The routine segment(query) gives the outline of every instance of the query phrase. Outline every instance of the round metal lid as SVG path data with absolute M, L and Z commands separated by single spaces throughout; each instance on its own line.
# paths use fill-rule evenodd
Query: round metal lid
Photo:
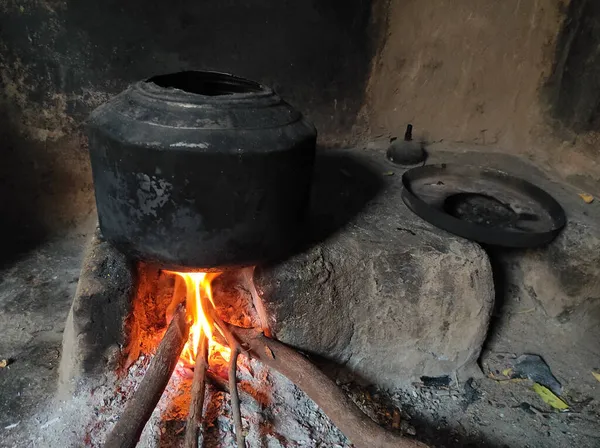
M 403 200 L 414 213 L 436 226 L 452 233 L 481 243 L 509 247 L 531 247 L 543 245 L 553 240 L 567 223 L 564 211 L 558 202 L 542 189 L 524 180 L 500 171 L 487 168 L 441 164 L 419 167 L 407 171 L 403 176 Z

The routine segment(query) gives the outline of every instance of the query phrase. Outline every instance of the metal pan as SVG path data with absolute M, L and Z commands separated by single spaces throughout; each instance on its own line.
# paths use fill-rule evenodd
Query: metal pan
M 566 217 L 563 209 L 557 201 L 542 189 L 522 179 L 510 175 L 504 172 L 487 168 L 441 164 L 420 167 L 409 170 L 403 176 L 403 200 L 414 213 L 436 226 L 459 236 L 485 244 L 519 248 L 540 246 L 551 242 L 566 224 Z

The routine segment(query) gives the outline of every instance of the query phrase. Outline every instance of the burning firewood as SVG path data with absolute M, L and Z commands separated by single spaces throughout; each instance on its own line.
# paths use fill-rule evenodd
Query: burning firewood
M 185 439 L 184 444 L 185 448 L 197 448 L 199 433 L 202 423 L 202 416 L 205 393 L 205 378 L 208 365 L 208 338 L 203 334 L 200 338 L 192 383 L 192 388 L 191 392 L 192 396 L 189 413 L 186 426 Z
M 208 294 L 199 294 L 200 302 L 200 309 L 204 310 L 206 319 L 212 327 L 216 327 L 225 339 L 231 351 L 229 363 L 229 388 L 236 435 L 236 439 L 238 448 L 245 448 L 245 438 L 243 432 L 239 399 L 237 388 L 236 372 L 237 368 L 237 359 L 240 349 L 237 341 L 223 322 L 216 313 L 214 307 L 210 306 Z M 202 409 L 204 398 L 205 377 L 208 366 L 208 337 L 203 333 L 201 337 L 202 349 L 198 348 L 192 390 L 192 402 L 186 428 L 185 443 L 185 448 L 197 448 L 198 442 L 199 426 L 202 420 Z
M 254 283 L 253 278 L 255 267 L 253 266 L 251 267 L 245 268 L 242 270 L 242 274 L 245 286 L 250 293 L 252 298 L 252 303 L 258 314 L 263 332 L 267 337 L 271 337 L 272 335 L 268 322 L 267 312 L 266 311 L 263 303 L 259 296 Z
M 188 338 L 189 326 L 187 322 L 185 308 L 182 306 L 178 307 L 142 381 L 132 397 L 128 402 L 123 413 L 106 439 L 105 448 L 133 448 L 137 443 L 144 427 L 151 415 L 166 387 L 178 361 L 184 346 Z
M 231 350 L 228 373 L 229 379 L 229 390 L 231 401 L 231 405 L 236 435 L 236 440 L 237 448 L 245 448 L 245 439 L 241 417 L 241 413 L 237 383 L 237 359 L 241 348 L 237 340 L 233 335 L 226 324 L 217 316 L 213 309 L 210 313 L 214 323 L 217 325 L 219 330 L 225 338 L 228 345 Z
M 237 381 L 237 360 L 240 353 L 256 359 L 269 367 L 278 371 L 307 394 L 323 411 L 346 437 L 358 448 L 369 448 L 373 446 L 384 448 L 428 448 L 424 444 L 385 430 L 360 411 L 341 389 L 305 357 L 291 348 L 265 335 L 263 329 L 243 329 L 224 322 L 217 313 L 213 302 L 210 282 L 214 275 L 203 273 L 178 273 L 186 282 L 186 309 L 179 305 L 165 335 L 140 385 L 127 405 L 123 414 L 108 437 L 104 447 L 133 448 L 137 442 L 146 423 L 158 402 L 179 358 L 188 365 L 195 364 L 192 386 L 192 394 L 185 434 L 184 447 L 196 448 L 203 423 L 203 409 L 206 381 L 221 381 L 216 377 L 211 377 L 208 362 L 211 353 L 221 355 L 228 363 L 228 384 L 220 384 L 230 395 L 237 447 L 245 448 L 245 437 L 242 423 Z M 191 329 L 187 323 L 190 318 L 192 322 Z
M 232 351 L 229 366 L 229 386 L 231 401 L 232 414 L 233 414 L 236 437 L 237 448 L 245 448 L 245 437 L 243 431 L 241 416 L 241 412 L 237 384 L 237 359 L 240 352 L 240 348 L 235 338 L 231 337 L 231 343 Z
M 358 448 L 428 448 L 425 444 L 401 436 L 388 431 L 378 425 L 362 412 L 343 392 L 337 385 L 301 354 L 274 339 L 267 338 L 260 331 L 231 327 L 233 334 L 248 351 L 249 356 L 278 371 L 285 376 L 308 395 L 323 411 L 349 440 Z

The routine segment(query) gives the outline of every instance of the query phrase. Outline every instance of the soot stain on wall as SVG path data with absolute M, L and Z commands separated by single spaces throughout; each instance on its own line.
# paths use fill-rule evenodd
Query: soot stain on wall
M 150 2 L 141 0 L 96 2 L 89 0 L 70 2 L 36 0 L 32 2 L 19 1 L 5 2 L 0 20 L 4 78 L 14 79 L 17 66 L 27 72 L 19 91 L 25 94 L 20 108 L 31 108 L 36 104 L 48 107 L 54 94 L 61 96 L 64 125 L 72 119 L 74 126 L 82 121 L 93 107 L 122 90 L 130 83 L 157 74 L 194 69 L 209 69 L 237 74 L 271 85 L 285 98 L 314 121 L 324 136 L 338 136 L 350 130 L 361 105 L 372 52 L 368 31 L 371 20 L 371 2 L 367 0 L 288 1 L 260 0 L 210 2 L 206 1 L 176 0 L 169 2 Z

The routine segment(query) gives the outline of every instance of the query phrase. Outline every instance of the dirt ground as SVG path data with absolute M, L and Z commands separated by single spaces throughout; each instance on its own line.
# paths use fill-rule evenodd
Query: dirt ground
M 20 446 L 16 441 L 6 441 L 12 433 L 19 430 L 20 422 L 35 415 L 40 408 L 50 401 L 55 391 L 64 325 L 77 284 L 83 248 L 88 237 L 88 230 L 84 226 L 59 239 L 44 243 L 0 271 L 0 326 L 2 333 L 0 340 L 0 358 L 8 360 L 8 366 L 0 370 L 0 446 Z

